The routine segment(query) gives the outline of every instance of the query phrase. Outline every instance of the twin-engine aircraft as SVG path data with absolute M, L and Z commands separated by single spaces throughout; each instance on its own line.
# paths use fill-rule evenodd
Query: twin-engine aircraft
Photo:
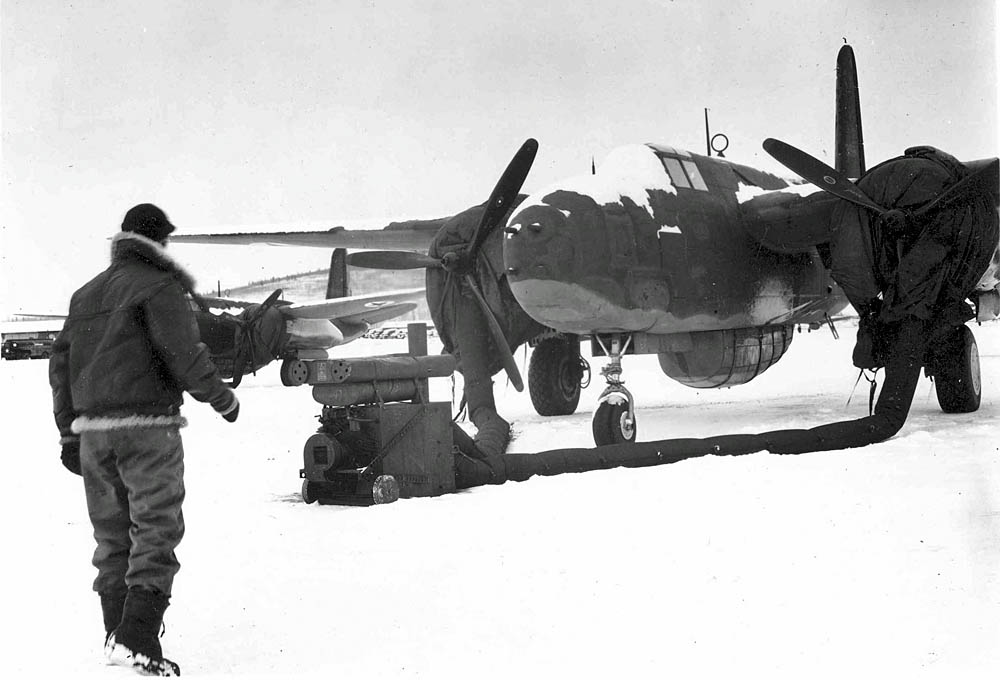
M 690 387 L 713 388 L 746 383 L 767 370 L 787 352 L 796 325 L 820 326 L 848 307 L 848 298 L 834 279 L 831 247 L 845 201 L 862 207 L 887 223 L 906 224 L 965 199 L 974 188 L 991 196 L 990 219 L 996 222 L 998 160 L 991 159 L 963 164 L 970 178 L 941 188 L 931 199 L 884 209 L 852 181 L 866 174 L 853 50 L 845 45 L 838 56 L 835 169 L 777 140 L 765 141 L 765 150 L 812 184 L 790 181 L 728 160 L 658 144 L 631 145 L 614 150 L 594 173 L 562 182 L 517 201 L 517 194 L 533 160 L 538 144 L 530 139 L 514 157 L 483 210 L 483 217 L 466 247 L 440 258 L 409 252 L 356 253 L 349 257 L 352 264 L 385 268 L 440 268 L 458 275 L 476 293 L 495 338 L 501 333 L 494 317 L 503 313 L 479 296 L 481 269 L 474 266 L 485 241 L 502 232 L 503 277 L 524 313 L 550 330 L 534 339 L 528 386 L 537 411 L 544 415 L 571 414 L 577 407 L 585 365 L 579 354 L 579 338 L 589 337 L 596 352 L 610 358 L 602 373 L 607 383 L 594 414 L 593 433 L 598 445 L 636 440 L 634 400 L 622 381 L 622 355 L 655 352 L 664 374 Z M 173 235 L 175 243 L 265 243 L 327 247 L 374 248 L 425 252 L 442 220 L 395 224 L 383 230 L 221 235 Z M 984 319 L 1000 314 L 1000 242 L 994 229 L 976 242 L 968 260 L 982 264 L 967 295 Z M 948 359 L 960 369 L 937 372 L 937 391 L 943 407 L 952 411 L 955 402 L 940 395 L 962 393 L 963 411 L 979 405 L 978 356 L 973 340 Z M 504 364 L 514 386 L 521 384 L 516 365 L 510 357 Z M 495 346 L 509 352 L 501 336 Z
M 239 385 L 244 375 L 253 372 L 277 359 L 282 359 L 280 374 L 285 385 L 300 385 L 307 372 L 302 360 L 327 358 L 326 350 L 356 340 L 375 324 L 401 315 L 415 309 L 424 292 L 422 288 L 349 296 L 336 292 L 333 262 L 327 289 L 328 299 L 315 302 L 293 304 L 279 299 L 283 290 L 277 289 L 260 304 L 217 297 L 192 296 L 191 302 L 202 339 L 224 378 L 231 378 L 233 387 Z

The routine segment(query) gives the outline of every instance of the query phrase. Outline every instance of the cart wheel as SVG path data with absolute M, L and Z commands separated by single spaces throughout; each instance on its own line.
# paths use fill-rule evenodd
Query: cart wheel
M 304 480 L 302 484 L 301 495 L 303 500 L 306 504 L 310 504 L 316 501 L 318 497 L 315 492 L 315 488 L 314 483 L 308 480 Z
M 374 504 L 385 504 L 394 502 L 399 499 L 400 491 L 398 482 L 392 475 L 380 475 L 374 480 L 372 492 Z

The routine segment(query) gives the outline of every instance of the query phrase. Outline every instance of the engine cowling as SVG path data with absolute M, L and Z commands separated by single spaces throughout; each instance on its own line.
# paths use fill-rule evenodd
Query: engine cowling
M 691 333 L 691 347 L 682 351 L 666 351 L 657 353 L 661 369 L 668 376 L 681 383 L 694 388 L 714 388 L 747 383 L 779 360 L 790 346 L 794 332 L 793 326 L 767 326 Z
M 248 354 L 245 358 L 244 375 L 265 366 L 283 353 L 290 345 L 291 335 L 288 331 L 285 317 L 277 307 L 267 307 L 251 325 L 243 323 L 247 316 L 259 308 L 259 303 L 245 306 L 237 315 L 227 312 L 214 313 L 198 310 L 195 314 L 201 340 L 208 348 L 212 359 L 224 379 L 234 378 L 235 358 L 242 344 Z M 243 337 L 244 333 L 253 334 L 252 343 Z

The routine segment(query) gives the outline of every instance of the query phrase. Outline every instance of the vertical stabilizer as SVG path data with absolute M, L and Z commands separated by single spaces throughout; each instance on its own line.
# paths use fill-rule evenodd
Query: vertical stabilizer
M 328 279 L 326 297 L 327 299 L 348 297 L 350 294 L 347 270 L 346 255 L 346 249 L 338 248 L 332 252 Z
M 840 50 L 837 61 L 836 91 L 835 154 L 835 168 L 849 177 L 855 179 L 861 176 L 865 170 L 864 148 L 858 83 L 856 65 L 853 51 L 850 45 L 844 45 Z

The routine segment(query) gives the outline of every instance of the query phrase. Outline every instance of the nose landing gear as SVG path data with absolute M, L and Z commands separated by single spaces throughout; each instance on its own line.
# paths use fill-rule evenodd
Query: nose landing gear
M 633 398 L 621 379 L 622 368 L 621 357 L 627 350 L 632 338 L 629 334 L 623 341 L 622 335 L 614 334 L 610 340 L 610 350 L 599 336 L 594 336 L 609 359 L 608 364 L 600 370 L 608 385 L 598 399 L 598 406 L 593 415 L 592 428 L 595 444 L 599 446 L 610 444 L 633 443 L 636 438 L 636 423 Z

